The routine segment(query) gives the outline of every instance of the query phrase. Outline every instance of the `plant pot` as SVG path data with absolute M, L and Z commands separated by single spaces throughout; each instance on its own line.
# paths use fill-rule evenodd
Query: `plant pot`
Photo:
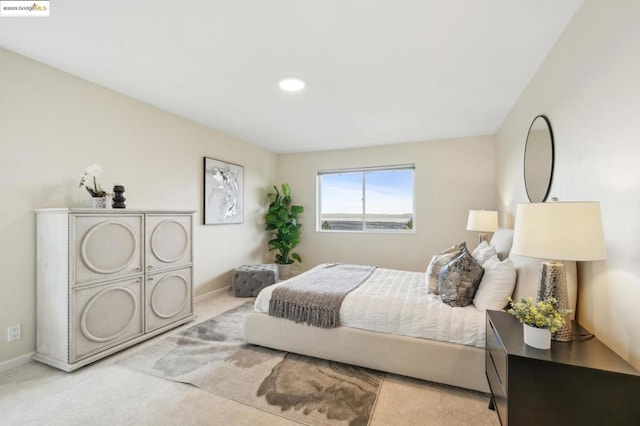
M 290 278 L 291 274 L 291 264 L 278 264 L 278 271 L 279 279 L 281 280 L 285 280 Z
M 523 324 L 524 340 L 525 344 L 532 347 L 545 350 L 551 348 L 551 332 L 547 329 L 536 328 L 525 324 Z
M 90 204 L 91 208 L 98 209 L 102 209 L 106 208 L 106 197 L 91 197 L 90 202 Z

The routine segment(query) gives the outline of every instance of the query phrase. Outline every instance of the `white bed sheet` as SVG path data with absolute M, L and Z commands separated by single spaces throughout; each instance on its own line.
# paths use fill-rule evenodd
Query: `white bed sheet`
M 485 312 L 477 310 L 473 305 L 461 308 L 454 308 L 441 302 L 438 297 L 428 294 L 425 273 L 414 272 L 377 268 L 365 282 L 346 296 L 341 307 L 340 314 L 341 325 L 360 329 L 442 341 L 484 348 L 485 343 Z M 282 282 L 262 289 L 255 302 L 254 311 L 268 314 L 271 294 Z M 299 276 L 311 273 L 315 267 Z

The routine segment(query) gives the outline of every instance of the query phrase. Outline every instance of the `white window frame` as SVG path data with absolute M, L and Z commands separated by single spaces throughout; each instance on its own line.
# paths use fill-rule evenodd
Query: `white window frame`
M 416 216 L 415 212 L 416 208 L 415 169 L 415 164 L 404 164 L 400 165 L 395 165 L 353 168 L 322 170 L 317 171 L 316 200 L 317 209 L 316 214 L 316 231 L 326 233 L 383 233 L 412 234 L 416 234 Z M 391 171 L 394 170 L 412 170 L 412 217 L 413 225 L 411 229 L 367 229 L 366 224 L 367 213 L 366 206 L 366 176 L 368 172 L 376 172 Z M 339 174 L 345 173 L 362 173 L 362 229 L 352 230 L 322 229 L 322 186 L 321 180 L 322 175 Z

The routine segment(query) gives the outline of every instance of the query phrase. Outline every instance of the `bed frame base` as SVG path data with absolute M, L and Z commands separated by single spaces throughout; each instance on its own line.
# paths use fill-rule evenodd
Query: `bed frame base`
M 285 319 L 272 317 L 261 313 L 253 312 L 248 315 L 245 324 L 245 339 L 248 343 L 383 371 L 387 372 L 483 392 L 489 392 L 485 371 L 485 350 L 481 348 L 411 337 L 376 332 L 342 326 L 334 329 L 323 329 L 293 322 Z

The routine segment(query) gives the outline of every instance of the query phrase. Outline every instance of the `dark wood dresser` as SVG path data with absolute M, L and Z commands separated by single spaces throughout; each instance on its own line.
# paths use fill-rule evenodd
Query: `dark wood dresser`
M 566 342 L 552 342 L 551 350 L 540 350 L 524 345 L 522 325 L 515 317 L 503 311 L 486 311 L 486 373 L 491 391 L 490 407 L 495 409 L 503 425 L 640 425 L 640 373 L 596 338 Z M 573 327 L 575 333 L 587 333 L 577 325 Z

